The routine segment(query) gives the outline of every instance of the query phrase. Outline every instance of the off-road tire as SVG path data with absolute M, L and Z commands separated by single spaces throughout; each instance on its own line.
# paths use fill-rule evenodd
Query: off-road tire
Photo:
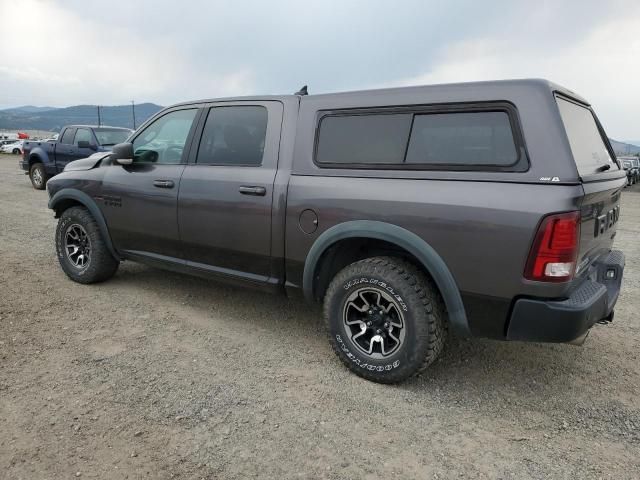
M 55 239 L 57 256 L 62 269 L 69 278 L 77 283 L 88 284 L 102 282 L 112 277 L 118 269 L 119 261 L 114 258 L 107 247 L 95 220 L 88 210 L 83 207 L 72 207 L 64 211 L 58 222 Z M 89 262 L 83 267 L 75 266 L 65 250 L 65 236 L 74 225 L 80 226 L 86 233 L 90 247 Z
M 29 177 L 31 181 L 33 188 L 37 190 L 43 190 L 46 188 L 46 184 L 48 177 L 45 171 L 43 164 L 39 162 L 33 164 L 30 168 L 29 173 Z
M 447 328 L 444 305 L 437 289 L 431 280 L 410 262 L 394 257 L 373 257 L 350 264 L 338 273 L 330 283 L 324 299 L 324 316 L 330 344 L 339 358 L 351 371 L 368 380 L 381 383 L 398 383 L 422 371 L 432 364 L 443 350 L 447 336 Z M 349 297 L 363 288 L 382 291 L 394 298 L 402 310 L 406 330 L 403 341 L 395 352 L 386 358 L 375 359 L 356 348 L 345 325 L 343 314 Z

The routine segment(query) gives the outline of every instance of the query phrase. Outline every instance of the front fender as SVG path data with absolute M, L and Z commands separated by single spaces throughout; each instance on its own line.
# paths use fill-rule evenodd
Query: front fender
M 71 201 L 74 203 L 79 203 L 87 208 L 96 221 L 103 239 L 108 249 L 115 259 L 121 260 L 120 256 L 117 252 L 113 245 L 104 216 L 94 200 L 87 194 L 79 190 L 72 188 L 63 188 L 54 194 L 48 202 L 48 208 L 55 210 L 66 201 Z
M 303 288 L 305 296 L 309 301 L 313 299 L 314 278 L 317 267 L 323 253 L 332 245 L 338 241 L 349 238 L 368 238 L 386 241 L 394 244 L 404 249 L 418 259 L 434 280 L 442 296 L 448 312 L 450 325 L 459 336 L 470 336 L 470 330 L 460 292 L 453 276 L 444 261 L 430 245 L 417 235 L 399 226 L 379 221 L 358 220 L 341 223 L 330 228 L 321 234 L 310 249 L 305 262 L 303 277 Z

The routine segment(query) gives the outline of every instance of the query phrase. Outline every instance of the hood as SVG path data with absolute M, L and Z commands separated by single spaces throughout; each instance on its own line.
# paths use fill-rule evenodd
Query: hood
M 65 172 L 70 171 L 78 171 L 89 170 L 99 166 L 100 162 L 104 159 L 110 155 L 110 152 L 97 152 L 86 158 L 73 161 L 67 164 L 64 169 Z

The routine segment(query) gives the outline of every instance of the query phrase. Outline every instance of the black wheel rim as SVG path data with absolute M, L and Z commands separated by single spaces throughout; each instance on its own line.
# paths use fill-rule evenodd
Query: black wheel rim
M 406 331 L 404 317 L 402 310 L 394 298 L 386 292 L 371 287 L 363 287 L 351 293 L 345 302 L 343 313 L 343 326 L 351 343 L 363 354 L 373 359 L 387 358 L 397 352 L 404 342 Z
M 78 224 L 71 224 L 66 230 L 64 238 L 64 248 L 66 256 L 71 265 L 78 269 L 85 269 L 89 264 L 91 260 L 91 243 L 88 235 L 84 227 Z

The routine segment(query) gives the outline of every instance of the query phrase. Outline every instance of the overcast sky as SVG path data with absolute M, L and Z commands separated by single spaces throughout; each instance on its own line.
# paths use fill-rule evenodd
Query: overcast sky
M 542 77 L 558 82 L 590 99 L 610 136 L 617 139 L 640 140 L 640 0 L 577 1 L 474 1 L 382 0 L 261 1 L 65 0 L 0 0 L 0 108 L 22 105 L 124 104 L 133 99 L 166 105 L 183 100 L 245 94 L 292 93 L 306 83 L 311 93 L 378 87 L 509 78 Z

